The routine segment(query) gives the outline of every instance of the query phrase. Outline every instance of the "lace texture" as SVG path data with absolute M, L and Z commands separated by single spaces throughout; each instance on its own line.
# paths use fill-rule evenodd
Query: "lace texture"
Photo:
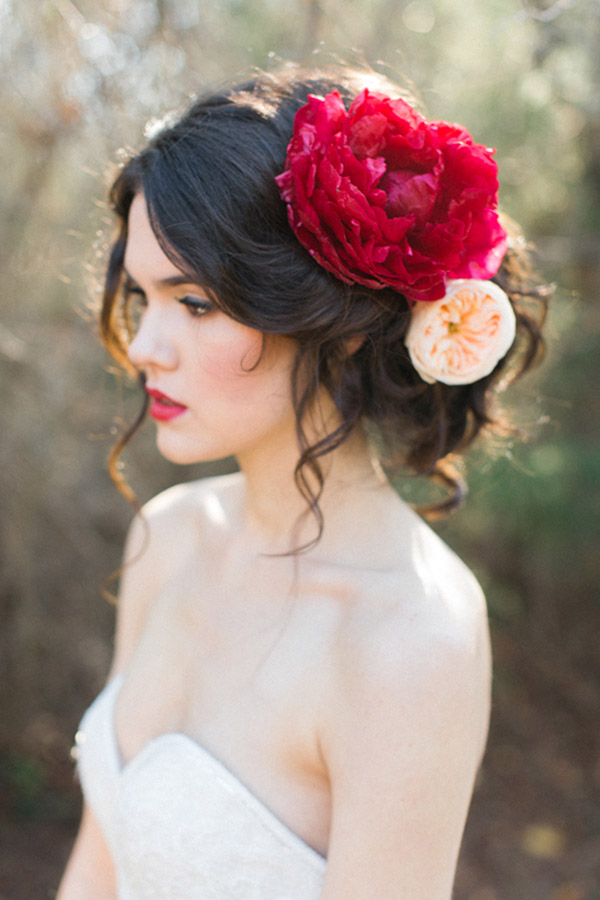
M 103 830 L 116 866 L 119 900 L 319 900 L 327 862 L 285 826 L 237 778 L 206 750 L 183 734 L 165 734 L 149 742 L 136 757 L 123 767 L 117 746 L 114 725 L 114 708 L 121 680 L 119 676 L 109 683 L 85 714 L 76 737 L 78 768 L 84 794 Z

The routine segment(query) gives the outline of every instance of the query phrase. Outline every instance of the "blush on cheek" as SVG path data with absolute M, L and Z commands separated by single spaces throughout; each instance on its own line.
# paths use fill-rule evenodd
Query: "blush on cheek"
M 200 364 L 204 376 L 217 385 L 220 391 L 236 393 L 243 389 L 264 366 L 261 360 L 262 340 L 260 336 L 253 336 L 245 339 L 231 340 L 224 342 L 216 342 L 212 345 L 204 346 Z

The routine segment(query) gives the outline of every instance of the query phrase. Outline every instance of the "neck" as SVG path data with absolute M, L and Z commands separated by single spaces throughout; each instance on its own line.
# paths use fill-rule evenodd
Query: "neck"
M 277 436 L 269 445 L 255 448 L 239 456 L 238 461 L 245 478 L 245 496 L 244 533 L 267 552 L 283 553 L 310 544 L 319 535 L 319 523 L 296 485 L 294 473 L 299 456 L 295 427 L 291 427 Z M 323 536 L 316 546 L 321 551 L 330 552 L 340 535 L 347 531 L 348 522 L 356 521 L 356 512 L 367 495 L 390 487 L 372 456 L 362 429 L 357 428 L 342 445 L 318 460 L 324 479 L 324 484 L 318 501 L 324 524 Z M 327 416 L 321 415 L 319 428 L 313 426 L 308 432 L 311 441 L 324 435 L 336 425 L 332 404 Z M 316 494 L 319 483 L 311 472 L 307 471 L 308 482 Z

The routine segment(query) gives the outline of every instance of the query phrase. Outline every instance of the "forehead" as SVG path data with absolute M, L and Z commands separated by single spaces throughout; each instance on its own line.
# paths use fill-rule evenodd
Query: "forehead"
M 141 193 L 137 193 L 134 198 L 131 205 L 128 218 L 128 232 L 125 252 L 124 265 L 127 272 L 137 281 L 142 279 L 154 281 L 162 280 L 170 276 L 182 274 L 166 255 L 160 245 L 151 227 L 145 196 Z

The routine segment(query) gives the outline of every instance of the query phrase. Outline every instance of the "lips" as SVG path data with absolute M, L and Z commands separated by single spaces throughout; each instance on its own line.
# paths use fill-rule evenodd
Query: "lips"
M 147 393 L 151 399 L 149 412 L 153 419 L 163 422 L 168 422 L 186 412 L 187 407 L 179 403 L 156 389 L 150 388 L 146 388 Z

